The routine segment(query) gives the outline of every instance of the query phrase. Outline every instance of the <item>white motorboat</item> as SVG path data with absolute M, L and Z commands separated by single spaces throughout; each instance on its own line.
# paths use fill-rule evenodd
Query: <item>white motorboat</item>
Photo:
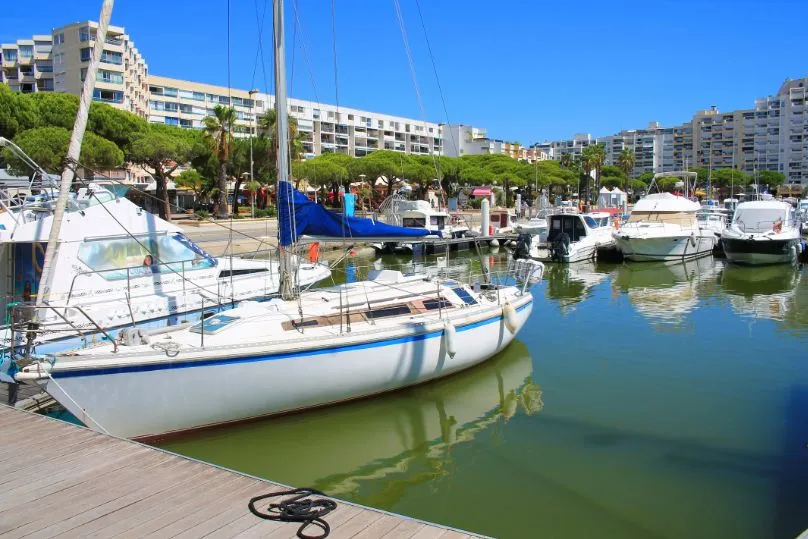
M 773 200 L 763 200 L 746 202 L 739 204 L 733 217 L 732 224 L 722 233 L 722 242 L 725 253 L 729 261 L 740 264 L 755 265 L 790 263 L 795 264 L 802 248 L 794 210 L 790 204 Z
M 368 280 L 297 293 L 294 289 L 290 253 L 300 235 L 345 231 L 354 238 L 384 235 L 406 237 L 427 235 L 428 231 L 391 226 L 331 213 L 295 191 L 288 179 L 289 152 L 282 0 L 274 0 L 276 94 L 280 275 L 282 298 L 261 303 L 249 302 L 191 325 L 175 327 L 156 336 L 136 327 L 122 333 L 118 341 L 42 358 L 29 357 L 15 377 L 19 382 L 37 383 L 89 427 L 121 436 L 150 439 L 182 431 L 331 404 L 374 395 L 446 376 L 490 359 L 512 341 L 531 313 L 534 298 L 526 289 L 528 279 L 520 286 L 505 283 L 498 285 L 484 279 L 472 287 L 446 278 L 433 279 L 421 274 L 407 275 L 391 270 L 374 270 Z
M 213 257 L 188 238 L 178 226 L 163 220 L 92 182 L 71 199 L 60 229 L 59 246 L 55 259 L 55 270 L 49 289 L 50 308 L 39 313 L 40 328 L 33 343 L 43 353 L 71 348 L 125 326 L 144 323 L 156 328 L 198 318 L 203 308 L 214 311 L 232 307 L 239 301 L 250 299 L 266 299 L 279 293 L 278 261 L 232 257 Z M 35 297 L 40 279 L 45 248 L 53 221 L 52 206 L 36 202 L 0 213 L 0 264 L 13 271 L 13 277 L 0 282 L 4 320 L 13 319 L 10 305 L 29 302 Z M 328 267 L 320 264 L 299 262 L 297 270 L 301 285 L 306 286 L 331 276 Z M 26 343 L 26 331 L 13 332 L 14 322 L 0 326 L 0 345 L 5 348 Z
M 696 218 L 698 223 L 701 228 L 712 231 L 719 241 L 724 230 L 726 229 L 729 218 L 731 214 L 722 208 L 713 206 L 707 207 L 703 206 L 696 214 Z
M 433 208 L 429 201 L 421 200 L 408 200 L 396 193 L 380 204 L 382 219 L 385 223 L 395 226 L 422 230 L 426 229 L 430 235 L 442 238 L 463 238 L 468 234 L 469 230 L 467 223 L 442 210 Z M 412 244 L 405 242 L 380 242 L 372 245 L 378 252 L 412 251 Z
M 551 215 L 549 219 L 549 230 L 546 243 L 541 243 L 539 236 L 533 236 L 530 248 L 530 258 L 546 262 L 572 263 L 596 258 L 597 250 L 614 244 L 612 233 L 613 229 L 609 212 L 594 212 L 585 214 L 573 213 L 563 213 Z
M 667 193 L 654 193 L 644 197 L 636 203 L 626 223 L 613 233 L 616 244 L 627 260 L 634 261 L 666 261 L 685 260 L 710 255 L 716 244 L 717 238 L 713 231 L 701 226 L 695 214 L 701 209 L 699 204 L 685 197 Z M 690 177 L 695 181 L 696 173 L 685 172 L 657 173 L 653 179 L 671 176 L 685 178 L 685 194 Z

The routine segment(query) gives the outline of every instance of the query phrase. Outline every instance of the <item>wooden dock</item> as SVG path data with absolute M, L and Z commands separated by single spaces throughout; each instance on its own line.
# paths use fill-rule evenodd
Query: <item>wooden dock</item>
M 247 505 L 250 497 L 290 488 L 264 480 L 191 459 L 135 442 L 98 433 L 88 429 L 1 405 L 0 422 L 4 428 L 0 449 L 0 537 L 184 537 L 295 538 L 299 524 L 260 520 L 249 512 Z M 479 536 L 429 523 L 337 500 L 338 508 L 324 517 L 331 527 L 331 539 L 390 537 L 420 539 L 459 539 Z M 317 535 L 317 530 L 310 527 L 306 532 Z

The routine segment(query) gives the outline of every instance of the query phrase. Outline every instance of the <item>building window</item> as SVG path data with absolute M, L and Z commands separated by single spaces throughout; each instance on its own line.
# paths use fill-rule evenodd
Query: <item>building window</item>
M 123 84 L 123 75 L 120 73 L 104 70 L 99 70 L 97 73 L 97 81 L 102 82 L 114 84 Z
M 179 124 L 181 127 L 186 128 L 192 128 L 193 126 L 193 122 L 192 120 L 180 119 Z
M 163 95 L 163 88 L 158 86 L 150 86 L 148 91 L 152 94 L 157 95 Z
M 87 48 L 82 48 L 80 52 L 80 60 L 83 62 L 90 61 L 91 55 L 91 50 L 88 46 Z
M 80 80 L 83 82 L 85 80 L 88 68 L 81 68 L 80 73 Z
M 33 76 L 34 74 L 34 70 L 33 66 L 27 65 L 23 65 L 25 66 L 20 66 L 20 75 L 23 76 Z
M 90 30 L 88 27 L 84 27 L 79 30 L 79 39 L 81 42 L 85 42 L 90 41 L 91 37 Z
M 193 94 L 192 99 L 195 100 L 200 101 L 204 101 L 205 99 L 205 94 L 203 93 L 197 92 L 193 92 Z
M 169 97 L 177 97 L 178 95 L 178 90 L 175 88 L 174 88 L 167 87 L 163 88 L 163 95 Z
M 19 45 L 19 56 L 20 60 L 28 60 L 33 58 L 33 46 L 29 45 Z
M 5 49 L 3 52 L 3 57 L 6 62 L 12 63 L 17 61 L 17 50 Z
M 58 33 L 60 34 L 55 34 L 53 37 L 53 43 L 56 45 L 63 44 L 64 42 L 64 34 L 62 33 Z
M 219 104 L 224 105 L 229 105 L 230 103 L 229 98 L 226 96 L 218 96 L 218 100 Z
M 320 117 L 320 110 L 318 109 L 313 109 L 313 118 L 315 119 L 319 119 Z
M 95 89 L 93 95 L 93 100 L 98 101 L 112 103 L 123 103 L 123 92 L 119 91 L 99 89 Z
M 118 65 L 122 65 L 123 62 L 122 53 L 118 52 L 109 51 L 103 50 L 101 57 L 101 62 L 111 64 Z
M 44 73 L 48 73 L 53 72 L 53 68 L 52 64 L 41 64 L 37 63 L 36 67 L 38 71 Z
M 174 126 L 178 126 L 179 124 L 179 118 L 173 117 L 165 117 L 165 124 Z

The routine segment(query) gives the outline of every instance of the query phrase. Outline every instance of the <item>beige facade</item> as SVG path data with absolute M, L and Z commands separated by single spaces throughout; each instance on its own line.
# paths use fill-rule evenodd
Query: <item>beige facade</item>
M 80 95 L 95 40 L 98 23 L 91 21 L 85 21 L 54 29 L 50 35 L 38 35 L 29 40 L 19 40 L 14 44 L 0 44 L 0 82 L 6 83 L 14 90 L 26 93 L 46 91 L 54 91 Z M 93 99 L 147 118 L 148 114 L 148 68 L 142 56 L 122 27 L 110 26 L 99 64 Z
M 12 90 L 28 93 L 54 90 L 53 67 L 51 56 L 52 42 L 52 37 L 48 35 L 36 35 L 29 39 L 22 39 L 10 44 L 0 44 L 0 83 L 8 84 Z

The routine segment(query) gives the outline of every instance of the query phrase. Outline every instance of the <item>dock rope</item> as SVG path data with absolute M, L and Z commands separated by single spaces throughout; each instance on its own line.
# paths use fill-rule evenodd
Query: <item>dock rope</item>
M 299 488 L 257 496 L 251 499 L 248 506 L 251 513 L 262 519 L 284 522 L 295 522 L 302 523 L 296 534 L 299 539 L 325 539 L 330 533 L 330 527 L 323 517 L 337 508 L 337 503 L 329 499 L 305 499 L 311 496 L 324 496 L 322 492 L 309 488 Z M 290 495 L 292 496 L 277 503 L 270 503 L 264 513 L 256 507 L 257 503 L 269 498 Z M 318 535 L 308 535 L 303 531 L 310 526 L 315 526 L 323 532 Z

